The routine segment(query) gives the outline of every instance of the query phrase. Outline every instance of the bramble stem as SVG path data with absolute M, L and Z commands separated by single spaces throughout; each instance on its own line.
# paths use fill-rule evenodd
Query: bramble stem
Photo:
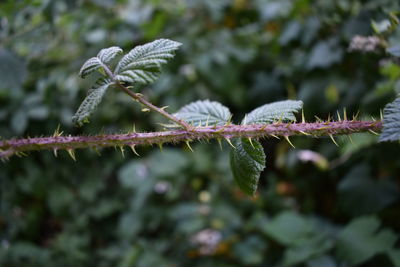
M 193 128 L 187 123 L 179 119 L 162 109 L 152 104 L 145 99 L 139 94 L 131 91 L 117 81 L 116 80 L 116 85 L 127 94 L 135 100 L 139 102 L 150 109 L 158 113 L 181 126 L 185 129 L 189 131 Z
M 246 125 L 232 125 L 200 127 L 194 127 L 189 130 L 183 129 L 170 131 L 143 133 L 134 133 L 92 136 L 60 136 L 56 134 L 52 137 L 19 139 L 15 139 L 0 141 L 0 158 L 7 158 L 15 154 L 20 156 L 24 152 L 40 150 L 60 150 L 58 149 L 72 150 L 80 148 L 92 148 L 96 149 L 105 147 L 147 145 L 170 143 L 187 142 L 198 140 L 241 138 L 252 138 L 257 139 L 274 136 L 281 136 L 285 137 L 297 135 L 305 135 L 313 137 L 319 137 L 337 135 L 346 135 L 356 133 L 372 131 L 373 132 L 380 132 L 382 128 L 382 121 L 338 121 L 335 122 L 295 123 L 281 123 Z
M 150 103 L 150 102 L 143 98 L 141 94 L 135 93 L 131 91 L 126 87 L 119 82 L 120 81 L 115 80 L 115 76 L 112 72 L 108 67 L 108 66 L 104 64 L 102 65 L 106 73 L 109 77 L 115 84 L 115 85 L 125 93 L 129 95 L 130 97 L 139 102 L 151 110 L 156 112 L 160 114 L 170 120 L 181 126 L 188 131 L 190 131 L 193 127 L 184 121 L 179 119 L 165 111 L 165 110 L 154 105 Z

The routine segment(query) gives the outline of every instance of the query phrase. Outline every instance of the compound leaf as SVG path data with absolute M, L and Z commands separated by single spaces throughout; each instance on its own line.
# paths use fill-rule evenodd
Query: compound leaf
M 230 155 L 230 163 L 234 178 L 236 182 L 242 191 L 249 195 L 254 195 L 257 189 L 260 174 L 265 167 L 265 161 L 266 157 L 262 146 L 259 142 L 255 140 L 251 142 L 247 139 L 235 139 L 233 143 L 236 149 L 232 149 Z
M 296 117 L 295 117 L 294 113 L 299 111 L 303 105 L 303 101 L 288 100 L 280 101 L 264 105 L 253 110 L 253 111 L 246 115 L 245 119 L 243 120 L 242 124 L 258 124 L 271 123 L 277 120 L 288 121 L 296 121 Z
M 90 90 L 88 94 L 80 106 L 75 114 L 72 119 L 75 124 L 81 125 L 86 122 L 88 121 L 88 117 L 90 116 L 101 101 L 105 93 L 112 83 L 108 80 L 105 80 L 101 85 L 100 87 Z
M 96 57 L 93 57 L 87 60 L 83 65 L 80 70 L 79 75 L 83 78 L 84 78 L 89 74 L 108 63 L 124 50 L 121 49 L 121 48 L 115 46 L 111 47 L 100 50 Z
M 173 115 L 180 119 L 181 119 L 192 125 L 196 126 L 217 125 L 224 125 L 230 120 L 231 114 L 228 108 L 224 106 L 217 102 L 206 100 L 200 100 L 189 104 L 181 108 L 178 112 Z
M 400 97 L 398 97 L 394 102 L 387 104 L 384 110 L 383 121 L 383 129 L 379 139 L 380 142 L 385 141 L 395 141 L 400 140 Z
M 181 45 L 181 43 L 166 39 L 159 39 L 147 44 L 136 47 L 123 57 L 118 64 L 115 71 L 116 75 L 115 79 L 119 81 L 134 83 L 147 84 L 155 81 L 158 77 L 161 71 L 161 65 L 166 64 L 168 60 L 174 57 L 174 53 Z

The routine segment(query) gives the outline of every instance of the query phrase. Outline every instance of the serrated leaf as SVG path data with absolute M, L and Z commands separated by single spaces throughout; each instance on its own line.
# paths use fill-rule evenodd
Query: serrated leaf
M 97 56 L 99 58 L 101 62 L 105 63 L 109 63 L 119 54 L 123 52 L 123 51 L 120 47 L 114 46 L 112 47 L 107 48 L 100 50 L 100 51 Z
M 86 122 L 89 116 L 90 116 L 101 101 L 105 93 L 112 83 L 111 82 L 107 80 L 100 87 L 90 90 L 88 94 L 80 106 L 75 114 L 72 119 L 75 124 L 81 125 L 85 122 Z
M 208 126 L 220 125 L 224 125 L 230 120 L 231 114 L 228 108 L 217 102 L 206 100 L 200 100 L 189 104 L 181 108 L 174 116 L 192 125 L 197 126 L 203 126 L 210 125 Z
M 93 57 L 86 61 L 81 68 L 79 74 L 82 78 L 85 78 L 86 76 L 99 68 L 103 67 L 106 64 L 112 61 L 118 54 L 122 53 L 123 50 L 118 47 L 114 46 L 112 47 L 111 47 L 100 50 L 96 57 Z
M 380 142 L 385 141 L 396 141 L 400 140 L 400 97 L 398 97 L 394 102 L 387 104 L 384 110 L 383 121 L 383 129 L 379 139 Z
M 299 111 L 303 105 L 302 101 L 287 100 L 285 101 L 280 101 L 264 105 L 260 107 L 253 110 L 253 111 L 246 115 L 245 119 L 242 122 L 242 124 L 258 124 L 271 123 L 278 120 L 287 121 L 296 121 L 296 117 L 295 117 L 294 113 Z
M 236 148 L 231 150 L 230 157 L 230 161 L 231 167 L 233 174 L 234 179 L 242 191 L 249 195 L 254 195 L 257 189 L 258 184 L 259 180 L 260 174 L 265 167 L 265 161 L 266 157 L 262 145 L 258 141 L 254 140 L 251 142 L 247 139 L 235 139 L 233 143 Z
M 166 64 L 168 60 L 174 57 L 174 53 L 181 45 L 181 43 L 166 39 L 160 39 L 144 45 L 138 46 L 133 49 L 121 59 L 116 68 L 115 73 L 117 74 L 115 78 L 116 80 L 125 82 L 147 84 L 155 81 L 158 77 L 161 71 L 161 65 Z

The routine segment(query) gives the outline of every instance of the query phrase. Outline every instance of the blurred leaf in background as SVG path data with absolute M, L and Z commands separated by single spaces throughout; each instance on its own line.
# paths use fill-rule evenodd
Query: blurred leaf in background
M 56 159 L 51 152 L 32 153 L 28 157 L 12 159 L 0 167 L 0 266 L 322 266 L 400 266 L 399 235 L 400 145 L 396 143 L 378 143 L 373 135 L 352 135 L 354 145 L 347 139 L 339 140 L 341 147 L 337 148 L 328 138 L 316 139 L 301 137 L 292 138 L 297 150 L 284 141 L 273 139 L 259 140 L 268 162 L 259 179 L 260 183 L 255 197 L 245 196 L 237 187 L 229 167 L 229 145 L 224 144 L 221 151 L 217 142 L 191 144 L 194 154 L 182 145 L 167 146 L 161 153 L 157 147 L 136 147 L 139 157 L 126 150 L 124 159 L 119 150 L 107 149 L 98 154 L 89 150 L 77 151 L 75 163 L 61 151 Z M 98 75 L 84 80 L 78 76 L 81 65 L 103 48 L 117 46 L 127 51 L 138 45 L 165 38 L 182 43 L 182 47 L 163 71 L 156 84 L 143 87 L 141 94 L 158 106 L 169 106 L 168 111 L 174 113 L 191 102 L 208 99 L 219 102 L 229 109 L 234 123 L 259 106 L 279 100 L 294 99 L 303 101 L 306 121 L 342 115 L 346 107 L 348 118 L 357 112 L 366 119 L 379 118 L 381 109 L 398 95 L 400 81 L 397 47 L 400 43 L 400 30 L 393 22 L 400 7 L 398 1 L 386 0 L 294 1 L 262 0 L 251 1 L 151 0 L 14 0 L 0 2 L 0 136 L 4 138 L 52 135 L 59 124 L 66 135 L 129 132 L 135 123 L 137 132 L 159 130 L 158 123 L 166 122 L 156 114 L 143 112 L 128 98 L 109 89 L 107 98 L 92 116 L 91 123 L 79 128 L 73 126 L 72 117 Z M 305 150 L 325 161 L 322 166 L 304 158 L 298 153 Z

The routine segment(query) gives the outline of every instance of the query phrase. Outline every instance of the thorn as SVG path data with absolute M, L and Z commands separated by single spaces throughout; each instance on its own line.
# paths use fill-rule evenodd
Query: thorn
M 331 122 L 331 116 L 329 112 L 327 122 Z
M 359 115 L 359 111 L 356 111 L 358 112 L 354 115 L 353 116 L 353 121 L 356 121 Z
M 345 106 L 343 109 L 343 116 L 345 121 L 347 121 L 347 114 Z
M 329 134 L 329 136 L 333 142 L 338 148 L 339 146 L 335 140 L 332 134 Z
M 351 143 L 351 144 L 355 145 L 354 144 L 353 140 L 350 135 L 347 135 L 347 136 L 349 139 Z
M 22 152 L 16 152 L 15 154 L 16 156 L 21 157 L 27 156 L 27 154 L 21 151 Z
M 235 149 L 237 148 L 231 143 L 231 142 L 229 138 L 225 138 L 225 139 L 228 143 L 229 145 Z
M 101 154 L 99 150 L 98 151 L 97 147 L 92 147 L 92 149 L 99 155 L 97 156 L 101 156 Z
M 187 146 L 191 151 L 193 153 L 194 152 L 190 145 L 190 142 L 189 141 L 185 141 L 185 142 Z
M 208 127 L 209 125 L 209 121 L 210 115 L 207 116 L 207 117 L 205 126 Z
M 302 123 L 306 123 L 304 113 L 304 109 L 302 109 L 302 115 L 301 113 L 302 119 Z
M 53 135 L 53 137 L 58 137 L 62 135 L 63 134 L 62 130 L 60 133 L 60 124 L 58 124 L 58 126 L 55 131 Z
M 130 147 L 134 154 L 137 154 L 135 155 L 140 156 L 137 152 L 135 148 L 135 145 L 130 145 Z
M 122 154 L 123 158 L 125 158 L 124 151 L 124 147 L 122 145 L 120 146 L 119 147 Z
M 376 119 L 372 116 L 371 117 L 371 118 L 375 123 Z
M 253 142 L 252 144 L 252 139 L 249 137 L 248 139 L 252 147 L 255 149 Z
M 162 153 L 163 151 L 163 144 L 162 143 L 158 143 L 159 148 Z
M 58 149 L 56 148 L 54 148 L 53 151 L 54 156 L 57 157 L 57 153 Z
M 164 110 L 166 110 L 164 109 L 169 108 L 168 104 L 167 106 L 164 106 L 159 109 Z
M 384 118 L 382 109 L 380 109 L 380 117 L 383 122 L 383 118 Z
M 150 109 L 146 108 L 142 108 L 142 110 L 140 111 L 145 112 L 150 112 Z
M 75 153 L 73 149 L 67 149 L 67 151 L 72 159 L 75 161 L 76 161 Z
M 229 118 L 226 125 L 230 125 L 232 121 L 233 114 L 232 113 L 229 117 Z
M 341 117 L 339 111 L 337 111 L 338 121 L 341 121 Z
M 133 124 L 132 131 L 134 133 L 136 133 L 136 129 L 135 124 Z
M 247 114 L 245 114 L 243 121 L 243 125 L 246 125 L 247 123 Z
M 322 122 L 324 121 L 317 116 L 313 116 L 317 119 L 318 122 Z
M 219 144 L 221 150 L 222 152 L 222 143 L 220 138 L 217 138 L 217 140 Z
M 295 148 L 295 147 L 290 140 L 288 136 L 284 136 L 284 137 L 290 145 L 294 148 Z
M 303 131 L 300 130 L 298 131 L 304 135 L 308 136 L 311 135 Z
M 270 134 L 271 136 L 277 139 L 281 139 L 279 137 L 273 134 Z
M 370 132 L 375 135 L 379 136 L 379 134 L 374 131 L 370 129 L 369 132 Z

